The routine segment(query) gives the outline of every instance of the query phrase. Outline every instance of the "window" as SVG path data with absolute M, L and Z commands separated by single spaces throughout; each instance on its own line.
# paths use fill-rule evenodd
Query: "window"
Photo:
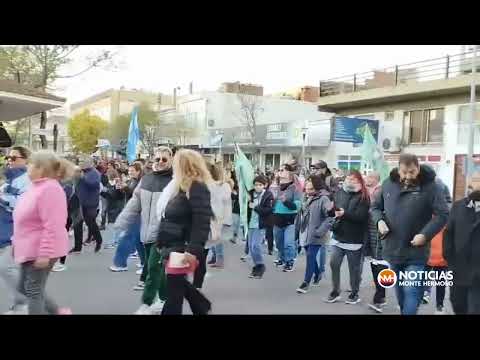
M 394 112 L 385 112 L 385 116 L 384 121 L 393 121 L 394 119 Z
M 224 154 L 223 156 L 223 160 L 224 164 L 226 164 L 233 163 L 234 161 L 234 154 Z
M 464 145 L 468 143 L 468 139 L 470 132 L 469 128 L 470 114 L 470 105 L 464 105 L 459 108 L 458 126 L 457 143 L 460 145 Z M 480 137 L 480 108 L 477 103 L 476 116 L 476 120 L 474 124 L 474 141 L 477 142 Z
M 265 154 L 265 169 L 278 169 L 280 166 L 280 154 Z
M 343 156 L 338 156 L 337 160 L 338 158 L 337 165 L 338 163 L 338 168 L 341 169 L 346 172 L 352 170 L 360 170 L 361 166 L 361 156 L 350 155 L 345 155 Z
M 438 143 L 442 143 L 443 139 L 444 111 L 443 109 L 429 109 L 425 110 L 417 110 L 404 113 L 404 120 L 403 127 L 404 125 L 403 140 L 405 144 L 415 144 Z

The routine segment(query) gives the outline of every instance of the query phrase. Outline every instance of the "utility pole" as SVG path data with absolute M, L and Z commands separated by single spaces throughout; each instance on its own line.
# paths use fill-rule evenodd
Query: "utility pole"
M 470 96 L 470 114 L 469 131 L 466 165 L 467 165 L 466 178 L 467 182 L 473 174 L 474 166 L 473 158 L 474 150 L 475 119 L 476 117 L 476 83 L 475 79 L 476 75 L 476 59 L 478 46 L 474 44 L 473 48 L 472 67 L 471 89 Z M 467 185 L 465 191 L 467 196 L 468 189 Z

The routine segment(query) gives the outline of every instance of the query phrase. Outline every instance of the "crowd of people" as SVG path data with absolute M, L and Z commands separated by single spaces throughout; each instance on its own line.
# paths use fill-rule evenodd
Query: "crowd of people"
M 110 271 L 119 273 L 128 271 L 128 259 L 138 259 L 138 281 L 132 289 L 142 293 L 135 315 L 182 314 L 184 298 L 188 302 L 193 314 L 210 314 L 213 305 L 202 291 L 208 268 L 221 270 L 228 269 L 225 256 L 225 241 L 242 245 L 244 253 L 240 260 L 251 263 L 250 279 L 263 279 L 269 267 L 268 257 L 277 254 L 272 266 L 286 273 L 294 272 L 300 255 L 305 254 L 306 268 L 296 292 L 305 295 L 324 280 L 328 260 L 331 272 L 330 292 L 324 302 L 333 303 L 341 300 L 340 278 L 343 259 L 347 258 L 350 290 L 344 303 L 352 305 L 361 302 L 360 291 L 365 260 L 369 260 L 375 293 L 368 306 L 380 314 L 386 304 L 386 289 L 377 279 L 382 270 L 454 272 L 450 298 L 455 314 L 480 313 L 480 179 L 474 176 L 469 183 L 469 195 L 453 204 L 448 189 L 428 165 L 420 165 L 415 155 L 401 154 L 398 166 L 382 184 L 378 173 L 331 171 L 325 161 L 320 161 L 305 172 L 294 162 L 284 163 L 279 170 L 256 174 L 252 184 L 242 184 L 232 170 L 221 163 L 209 162 L 195 150 L 160 147 L 152 160 L 139 159 L 132 163 L 98 160 L 88 156 L 80 157 L 76 165 L 49 152 L 32 153 L 23 147 L 12 147 L 7 160 L 6 181 L 0 188 L 0 276 L 8 286 L 12 306 L 9 314 L 70 314 L 72 310 L 58 305 L 45 292 L 49 272 L 66 271 L 68 256 L 81 254 L 84 246 L 93 246 L 96 253 L 104 249 L 114 249 Z M 423 286 L 400 286 L 396 285 L 395 292 L 401 314 L 408 315 L 416 314 L 420 305 L 429 302 L 431 289 Z M 444 313 L 445 286 L 436 286 L 436 314 Z M 242 223 L 240 192 L 248 189 L 247 223 Z M 69 232 L 73 232 L 74 244 L 70 249 Z M 84 224 L 89 232 L 84 240 Z

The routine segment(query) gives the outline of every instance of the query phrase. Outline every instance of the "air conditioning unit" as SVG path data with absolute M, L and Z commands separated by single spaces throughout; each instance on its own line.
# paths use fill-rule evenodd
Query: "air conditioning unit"
M 393 153 L 397 153 L 401 151 L 401 141 L 400 137 L 396 137 L 392 138 L 385 138 L 382 143 L 382 147 L 385 152 Z

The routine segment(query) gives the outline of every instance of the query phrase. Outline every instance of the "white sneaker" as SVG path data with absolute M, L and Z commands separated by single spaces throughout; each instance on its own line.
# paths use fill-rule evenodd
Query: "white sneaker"
M 66 270 L 66 266 L 60 263 L 57 263 L 53 266 L 52 271 L 53 272 L 61 272 Z
M 133 314 L 136 315 L 152 315 L 154 314 L 151 309 L 151 307 L 145 304 L 142 304 L 138 310 Z
M 6 315 L 28 315 L 28 305 L 24 304 L 26 305 L 19 305 L 15 306 L 10 310 L 3 314 Z
M 143 271 L 143 268 L 141 268 L 136 271 L 136 275 L 141 275 Z
M 143 291 L 145 287 L 145 283 L 141 281 L 139 281 L 133 288 L 134 291 Z
M 156 314 L 161 314 L 162 311 L 165 304 L 165 302 L 159 299 L 157 299 L 150 307 L 150 311 Z
M 136 265 L 137 269 L 143 269 L 143 265 L 141 263 L 137 263 Z
M 114 265 L 110 266 L 109 269 L 113 272 L 123 272 L 128 271 L 128 267 L 118 267 Z

